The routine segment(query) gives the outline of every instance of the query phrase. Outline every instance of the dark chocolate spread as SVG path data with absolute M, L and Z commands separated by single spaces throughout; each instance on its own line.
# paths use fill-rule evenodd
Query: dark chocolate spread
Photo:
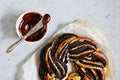
M 33 27 L 41 20 L 42 16 L 42 15 L 36 12 L 32 12 L 25 14 L 22 19 L 22 21 L 21 21 L 19 26 L 19 30 L 22 36 L 23 36 Z M 47 24 L 50 20 L 50 15 L 49 14 L 45 14 L 43 17 L 43 22 L 42 20 L 43 24 L 43 27 L 36 32 L 34 33 L 30 36 L 26 38 L 26 41 L 32 42 L 40 40 L 45 34 L 47 30 Z

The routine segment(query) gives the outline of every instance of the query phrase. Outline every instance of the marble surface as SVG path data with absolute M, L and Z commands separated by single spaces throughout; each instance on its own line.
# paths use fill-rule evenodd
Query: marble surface
M 63 25 L 65 25 L 76 20 L 77 19 L 86 19 L 93 23 L 94 24 L 96 24 L 101 31 L 105 34 L 107 38 L 110 43 L 111 48 L 113 53 L 114 64 L 112 65 L 115 65 L 115 76 L 114 80 L 119 80 L 120 71 L 119 67 L 120 69 L 120 53 L 119 55 L 120 49 L 120 23 L 119 25 L 120 17 L 120 0 L 74 0 L 33 0 L 35 1 L 31 0 L 1 0 L 0 3 L 0 80 L 16 80 L 16 77 L 15 77 L 18 71 L 18 69 L 22 62 L 28 59 L 28 56 L 32 54 L 35 50 L 49 39 L 55 32 L 63 27 Z M 36 10 L 42 13 L 43 14 L 48 13 L 50 14 L 52 18 L 51 21 L 48 26 L 48 31 L 47 33 L 42 40 L 38 41 L 39 42 L 29 43 L 24 41 L 10 54 L 6 54 L 6 48 L 10 45 L 15 41 L 19 39 L 16 32 L 15 26 L 17 18 L 24 12 L 29 10 Z

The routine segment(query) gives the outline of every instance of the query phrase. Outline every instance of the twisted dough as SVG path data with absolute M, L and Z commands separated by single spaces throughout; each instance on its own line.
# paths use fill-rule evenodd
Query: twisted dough
M 48 44 L 41 50 L 40 57 L 40 78 L 43 80 L 64 80 L 62 79 L 75 80 L 79 79 L 82 80 L 105 80 L 105 76 L 108 66 L 108 61 L 106 57 L 103 53 L 104 52 L 100 51 L 95 41 L 92 40 L 88 38 L 82 37 L 80 37 L 74 34 L 69 33 L 65 33 L 60 36 L 56 37 L 52 42 Z M 73 62 L 76 69 L 76 71 L 75 73 L 71 73 L 71 75 L 68 75 L 68 69 L 66 64 L 68 63 L 68 59 L 69 60 Z M 78 74 L 77 76 L 74 74 Z

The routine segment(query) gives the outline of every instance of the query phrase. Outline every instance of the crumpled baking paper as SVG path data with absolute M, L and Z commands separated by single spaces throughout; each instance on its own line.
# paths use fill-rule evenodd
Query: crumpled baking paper
M 107 74 L 107 79 L 105 80 L 113 80 L 114 74 L 114 68 L 113 63 L 114 65 L 111 54 L 112 53 L 110 48 L 109 45 L 109 44 L 106 38 L 100 30 L 94 25 L 89 22 L 90 21 L 84 20 L 78 20 L 74 22 L 67 25 L 62 29 L 56 32 L 53 36 L 53 38 L 57 35 L 59 35 L 63 33 L 73 33 L 78 35 L 81 36 L 90 38 L 94 40 L 98 43 L 98 45 L 100 48 L 104 53 L 107 57 L 109 61 L 109 68 Z M 40 49 L 39 47 L 39 50 L 34 53 L 21 67 L 17 76 L 18 80 L 40 80 L 39 75 L 39 56 L 41 47 Z M 68 66 L 72 65 L 69 62 Z

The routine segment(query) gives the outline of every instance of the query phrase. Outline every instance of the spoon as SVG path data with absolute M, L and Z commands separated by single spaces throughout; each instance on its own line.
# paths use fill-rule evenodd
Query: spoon
M 47 14 L 45 14 L 37 24 L 31 29 L 30 30 L 29 32 L 17 41 L 7 48 L 6 53 L 9 53 L 13 50 L 24 40 L 31 35 L 37 31 L 41 28 L 42 28 L 44 24 L 49 22 L 50 21 L 45 21 L 46 19 L 46 17 L 44 17 L 49 15 Z

